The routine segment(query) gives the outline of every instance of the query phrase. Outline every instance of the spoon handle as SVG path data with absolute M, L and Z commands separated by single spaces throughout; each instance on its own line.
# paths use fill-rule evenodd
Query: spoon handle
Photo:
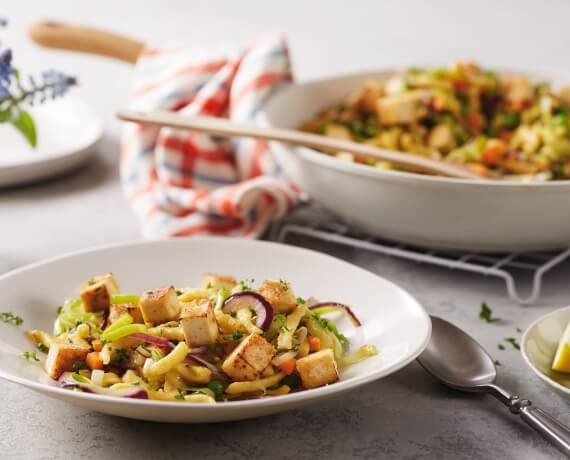
M 557 447 L 561 451 L 570 457 L 570 429 L 566 426 L 549 415 L 540 409 L 531 405 L 522 405 L 518 412 L 521 417 L 527 424 L 533 428 L 547 440 Z

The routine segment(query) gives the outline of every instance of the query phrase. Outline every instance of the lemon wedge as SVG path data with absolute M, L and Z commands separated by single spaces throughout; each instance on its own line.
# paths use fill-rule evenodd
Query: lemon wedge
M 552 366 L 552 370 L 566 373 L 570 373 L 570 322 L 567 327 L 560 340 L 553 362 Z

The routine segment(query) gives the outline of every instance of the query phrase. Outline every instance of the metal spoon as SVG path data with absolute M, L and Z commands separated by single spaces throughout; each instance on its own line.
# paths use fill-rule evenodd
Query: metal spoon
M 524 421 L 565 454 L 570 456 L 570 429 L 541 410 L 531 405 L 531 402 L 509 392 L 493 383 L 497 374 L 494 362 L 487 352 L 470 336 L 452 324 L 440 318 L 432 316 L 432 336 L 427 347 L 418 359 L 423 368 L 429 373 L 444 384 L 454 389 L 470 392 L 483 392 L 490 393 L 508 407 L 512 414 L 519 414 Z

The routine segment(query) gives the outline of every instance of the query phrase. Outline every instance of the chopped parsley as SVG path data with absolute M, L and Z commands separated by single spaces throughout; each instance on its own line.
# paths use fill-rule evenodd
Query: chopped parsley
M 60 315 L 61 314 L 63 310 L 63 306 L 59 306 L 56 311 L 57 313 L 57 315 Z
M 127 363 L 129 359 L 129 355 L 127 351 L 124 349 L 116 349 L 114 353 L 112 358 L 110 364 L 119 366 L 123 365 Z
M 501 366 L 501 365 L 500 361 L 496 360 L 494 362 L 495 366 Z
M 181 296 L 183 293 L 183 291 L 178 289 L 176 289 L 176 294 L 177 296 Z
M 23 322 L 23 320 L 21 317 L 10 312 L 1 312 L 0 315 L 0 320 L 7 324 L 11 324 L 16 326 L 20 326 Z
M 297 297 L 296 299 L 296 303 L 299 304 L 306 304 L 306 300 L 301 297 Z
M 517 339 L 513 337 L 507 337 L 509 338 L 505 338 L 505 341 L 511 344 L 516 350 L 520 350 L 520 345 Z
M 503 344 L 499 343 L 498 345 L 498 349 L 501 350 L 505 350 L 505 346 Z
M 39 358 L 37 356 L 35 351 L 27 351 L 22 354 L 22 355 L 27 361 L 31 362 L 35 362 L 39 361 Z
M 290 287 L 290 283 L 288 281 L 281 279 L 280 278 L 279 282 L 281 286 L 284 291 L 288 291 Z
M 224 386 L 223 382 L 220 380 L 216 379 L 212 380 L 206 385 L 208 389 L 210 389 L 215 395 L 217 400 L 223 398 L 225 389 Z
M 335 335 L 339 341 L 343 344 L 347 344 L 349 342 L 348 341 L 347 337 L 342 334 L 338 329 L 336 325 L 331 321 L 325 318 L 323 318 L 317 315 L 315 315 L 315 316 L 317 320 L 323 328 L 327 329 Z
M 516 330 L 517 333 L 522 333 L 522 330 L 521 329 L 517 327 Z
M 184 400 L 184 394 L 179 391 L 174 397 L 176 400 Z
M 211 282 L 208 282 L 207 287 L 206 285 L 206 289 L 211 289 L 213 286 Z
M 80 370 L 84 369 L 88 369 L 88 367 L 85 361 L 75 361 L 72 366 L 72 370 L 75 372 L 77 372 Z
M 38 350 L 44 353 L 48 353 L 49 352 L 49 348 L 44 344 L 42 343 L 38 343 L 37 346 Z
M 239 340 L 243 337 L 243 333 L 240 331 L 236 331 L 232 336 L 232 340 L 236 340 L 235 341 Z
M 240 281 L 239 283 L 239 287 L 241 291 L 247 291 L 252 290 L 252 285 L 253 285 L 255 281 L 256 280 L 252 278 L 250 279 L 245 279 Z
M 501 320 L 500 318 L 496 317 L 493 316 L 493 312 L 486 302 L 482 302 L 481 305 L 479 314 L 479 318 L 483 321 L 490 323 L 496 322 Z
M 96 284 L 96 280 L 93 278 L 92 278 L 88 280 L 87 283 L 88 286 L 92 286 Z

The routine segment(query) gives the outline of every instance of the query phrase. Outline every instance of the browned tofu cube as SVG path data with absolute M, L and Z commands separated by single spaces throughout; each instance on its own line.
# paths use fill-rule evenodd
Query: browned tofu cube
M 133 319 L 134 323 L 144 323 L 142 313 L 138 305 L 133 304 L 129 303 L 123 304 L 112 304 L 110 307 L 108 319 L 108 325 L 112 324 L 119 319 L 122 315 L 129 314 Z
M 404 93 L 385 97 L 378 99 L 376 110 L 379 121 L 382 125 L 411 124 L 427 114 L 426 103 L 425 103 L 429 94 L 422 90 L 415 90 Z
M 61 341 L 53 341 L 49 349 L 45 364 L 45 368 L 50 377 L 54 379 L 57 379 L 65 372 L 73 370 L 74 363 L 84 361 L 89 351 L 89 348 Z
M 104 275 L 95 277 L 87 282 L 87 287 L 84 288 L 80 294 L 82 302 L 86 311 L 90 312 L 105 311 L 109 310 L 111 300 L 111 296 L 119 292 L 119 286 L 113 275 L 111 273 Z
M 225 373 L 234 379 L 240 381 L 257 379 L 260 375 L 269 365 L 276 352 L 275 348 L 271 344 L 258 334 L 251 334 L 241 342 L 225 360 L 222 367 Z
M 180 313 L 180 305 L 174 286 L 169 286 L 147 291 L 143 293 L 140 299 L 140 308 L 145 323 L 152 324 L 159 324 L 177 319 Z
M 296 361 L 296 367 L 305 388 L 313 388 L 328 384 L 335 382 L 339 378 L 338 371 L 333 351 L 330 349 L 326 349 L 307 356 Z
M 182 310 L 180 323 L 184 333 L 185 340 L 189 347 L 194 347 L 212 344 L 216 342 L 218 335 L 218 328 L 214 312 L 214 308 L 211 302 L 205 298 L 191 303 L 184 304 Z
M 204 273 L 202 280 L 202 287 L 207 289 L 212 288 L 217 289 L 221 289 L 223 288 L 231 290 L 237 283 L 237 281 L 234 277 L 215 274 L 213 273 Z
M 272 306 L 275 311 L 281 313 L 290 313 L 296 306 L 296 297 L 289 283 L 282 280 L 265 280 L 257 292 L 262 295 Z

